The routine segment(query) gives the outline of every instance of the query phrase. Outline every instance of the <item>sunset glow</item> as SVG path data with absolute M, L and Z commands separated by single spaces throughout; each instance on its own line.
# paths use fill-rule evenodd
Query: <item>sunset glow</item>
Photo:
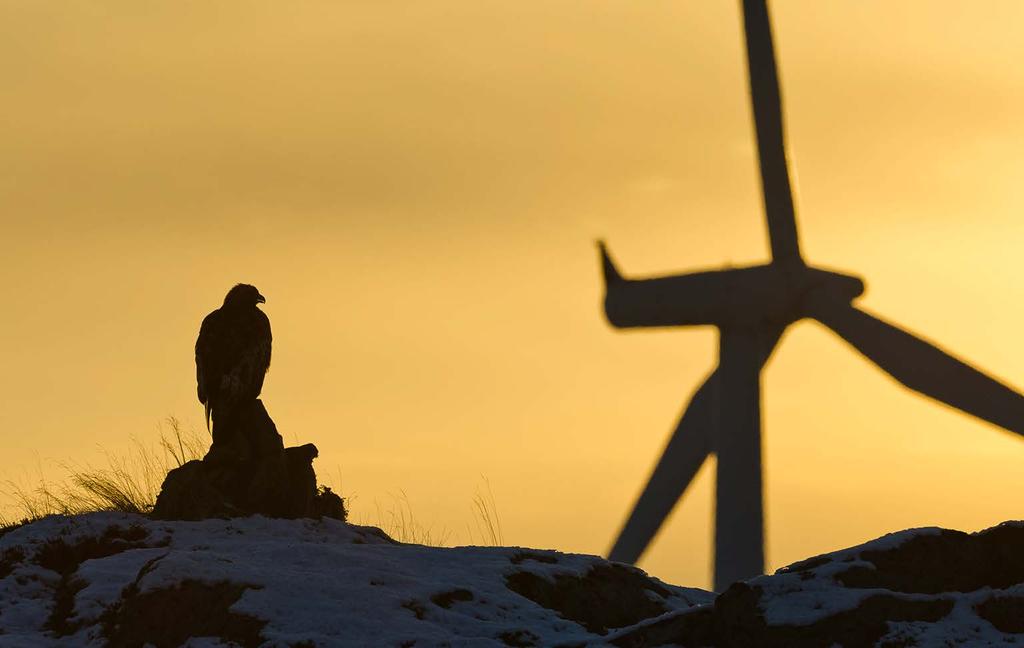
M 287 444 L 316 443 L 318 473 L 350 500 L 353 521 L 370 523 L 404 491 L 419 523 L 450 532 L 451 543 L 473 543 L 471 498 L 489 482 L 508 544 L 601 554 L 607 551 L 689 396 L 716 362 L 714 328 L 619 333 L 604 320 L 596 238 L 608 240 L 624 270 L 641 275 L 764 262 L 768 255 L 746 81 L 737 2 L 295 2 L 14 2 L 0 3 L 0 53 L 7 90 L 0 110 L 1 338 L 7 344 L 0 380 L 0 482 L 60 478 L 62 461 L 96 462 L 156 433 L 159 421 L 172 414 L 205 434 L 202 406 L 196 400 L 193 348 L 200 321 L 238 281 L 257 285 L 274 329 L 274 356 L 262 396 Z M 1008 0 L 978 3 L 776 0 L 772 6 L 803 253 L 809 262 L 866 278 L 861 303 L 1019 388 L 1024 387 L 1024 301 L 1019 300 L 1024 214 L 1024 4 Z M 906 391 L 821 326 L 807 321 L 793 326 L 766 367 L 763 388 L 768 569 L 899 529 L 932 525 L 971 530 L 1022 517 L 1024 440 Z M 708 464 L 639 565 L 665 582 L 710 586 L 712 464 Z

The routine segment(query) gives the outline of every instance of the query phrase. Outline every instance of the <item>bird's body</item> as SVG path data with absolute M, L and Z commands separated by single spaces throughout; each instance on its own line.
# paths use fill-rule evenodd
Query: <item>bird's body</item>
M 272 337 L 269 319 L 256 305 L 265 301 L 254 286 L 239 284 L 230 290 L 222 306 L 204 317 L 195 348 L 198 399 L 205 407 L 208 427 L 213 418 L 213 427 L 239 403 L 257 399 L 261 391 L 265 375 L 270 366 Z

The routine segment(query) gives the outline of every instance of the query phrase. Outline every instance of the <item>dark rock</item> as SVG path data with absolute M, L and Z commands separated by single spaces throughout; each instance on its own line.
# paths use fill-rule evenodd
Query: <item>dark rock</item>
M 47 630 L 59 637 L 70 635 L 78 630 L 79 626 L 71 621 L 76 594 L 87 586 L 86 582 L 71 575 L 64 575 L 58 584 L 54 593 L 54 602 L 45 626 Z
M 664 613 L 668 608 L 650 595 L 666 597 L 671 594 L 638 570 L 621 564 L 603 564 L 595 566 L 582 577 L 562 574 L 554 577 L 553 581 L 527 571 L 513 573 L 506 578 L 507 587 L 543 607 L 557 611 L 562 617 L 580 624 L 591 632 L 603 634 L 611 628 L 621 628 Z
M 214 443 L 204 459 L 191 461 L 171 471 L 166 478 L 151 515 L 157 519 L 178 520 L 197 520 L 215 517 L 233 517 L 258 514 L 274 517 L 292 518 L 325 516 L 345 520 L 346 514 L 342 499 L 326 488 L 318 490 L 312 462 L 319 453 L 313 444 L 284 448 L 281 437 L 261 401 L 257 400 L 237 405 L 230 413 L 219 416 L 214 425 Z
M 6 578 L 14 569 L 16 565 L 20 564 L 25 558 L 25 552 L 19 547 L 15 546 L 4 551 L 0 556 L 0 579 Z
M 474 599 L 472 592 L 466 589 L 457 589 L 451 591 L 445 592 L 431 596 L 431 601 L 438 606 L 447 609 L 451 607 L 454 602 L 459 601 L 471 601 Z
M 845 647 L 872 646 L 888 632 L 888 623 L 916 621 L 932 623 L 942 618 L 952 610 L 953 602 L 948 600 L 912 600 L 888 594 L 873 595 L 865 599 L 855 608 L 828 616 L 816 622 L 805 625 L 768 625 L 757 605 L 763 590 L 743 583 L 736 583 L 716 599 L 713 613 L 714 645 L 725 648 L 813 648 L 837 644 Z
M 234 470 L 229 466 L 220 467 L 215 464 L 197 460 L 193 460 L 169 472 L 165 479 L 151 515 L 156 519 L 179 520 L 197 520 L 215 517 L 228 517 L 244 515 L 245 511 L 236 503 L 239 498 L 235 490 Z
M 114 555 L 132 549 L 150 546 L 143 542 L 148 536 L 148 531 L 140 526 L 123 527 L 114 525 L 107 528 L 100 537 L 86 537 L 71 543 L 59 538 L 48 541 L 39 548 L 34 557 L 34 562 L 41 567 L 54 571 L 63 576 L 72 575 L 83 561 Z
M 1002 632 L 1017 634 L 1024 633 L 1024 596 L 1016 595 L 998 595 L 990 598 L 976 606 L 975 610 L 978 615 L 990 623 Z
M 286 476 L 284 495 L 281 505 L 284 517 L 301 517 L 312 516 L 314 512 L 314 501 L 318 494 L 316 477 L 312 464 L 313 460 L 318 456 L 318 450 L 312 443 L 301 446 L 284 449 L 284 464 Z
M 423 620 L 426 615 L 426 608 L 422 602 L 413 599 L 402 603 L 402 607 L 412 612 L 418 620 Z
M 255 647 L 264 642 L 260 634 L 266 622 L 230 611 L 231 607 L 241 596 L 248 586 L 229 582 L 212 584 L 186 580 L 176 587 L 140 593 L 130 589 L 125 592 L 122 604 L 108 623 L 106 630 L 108 645 L 112 648 L 125 648 L 152 645 L 158 648 L 174 648 L 183 644 L 191 637 L 217 637 L 244 647 Z
M 279 455 L 284 449 L 283 441 L 261 400 L 256 399 L 236 404 L 230 411 L 218 415 L 214 421 L 213 432 L 213 442 L 206 459 L 216 458 L 222 456 L 234 459 L 249 459 Z
M 533 633 L 527 630 L 515 630 L 501 633 L 498 637 L 505 645 L 517 648 L 530 648 L 538 645 L 539 637 Z
M 752 587 L 745 583 L 741 582 L 732 585 L 715 599 L 712 617 L 712 628 L 716 641 L 716 645 L 728 646 L 739 645 L 752 645 L 766 639 L 767 626 L 758 605 L 764 591 L 759 587 Z
M 1024 581 L 1024 526 L 1013 523 L 1006 523 L 974 534 L 944 529 L 935 535 L 918 535 L 894 548 L 861 552 L 860 558 L 874 564 L 874 569 L 862 566 L 854 567 L 836 577 L 846 587 L 869 588 L 882 588 L 899 592 L 933 594 L 943 592 L 966 592 L 988 587 L 1001 589 Z
M 611 641 L 612 644 L 621 648 L 644 648 L 667 645 L 675 643 L 687 646 L 714 646 L 713 619 L 713 607 L 709 605 L 692 608 L 648 624 L 642 625 L 633 630 L 620 635 Z

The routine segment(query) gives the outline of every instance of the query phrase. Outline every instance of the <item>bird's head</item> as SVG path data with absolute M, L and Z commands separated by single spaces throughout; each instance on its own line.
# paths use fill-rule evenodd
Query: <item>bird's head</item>
M 266 302 L 265 298 L 260 294 L 256 287 L 248 284 L 236 284 L 227 294 L 224 301 L 224 306 L 229 307 L 255 307 L 257 304 Z

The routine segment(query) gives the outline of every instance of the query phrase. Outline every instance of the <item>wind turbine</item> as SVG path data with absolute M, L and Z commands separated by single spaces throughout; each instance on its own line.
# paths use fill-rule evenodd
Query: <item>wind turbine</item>
M 600 246 L 606 290 L 605 311 L 610 324 L 618 328 L 715 325 L 720 333 L 719 363 L 692 398 L 610 553 L 610 560 L 632 563 L 639 558 L 708 455 L 717 454 L 714 580 L 716 592 L 732 583 L 764 572 L 760 395 L 760 372 L 789 324 L 808 316 L 825 325 L 906 387 L 1015 433 L 1024 435 L 1024 397 L 928 342 L 851 304 L 865 290 L 860 278 L 807 266 L 801 258 L 784 144 L 781 103 L 766 0 L 742 0 L 749 74 L 764 200 L 773 259 L 767 265 L 629 280 L 618 271 L 602 241 Z

